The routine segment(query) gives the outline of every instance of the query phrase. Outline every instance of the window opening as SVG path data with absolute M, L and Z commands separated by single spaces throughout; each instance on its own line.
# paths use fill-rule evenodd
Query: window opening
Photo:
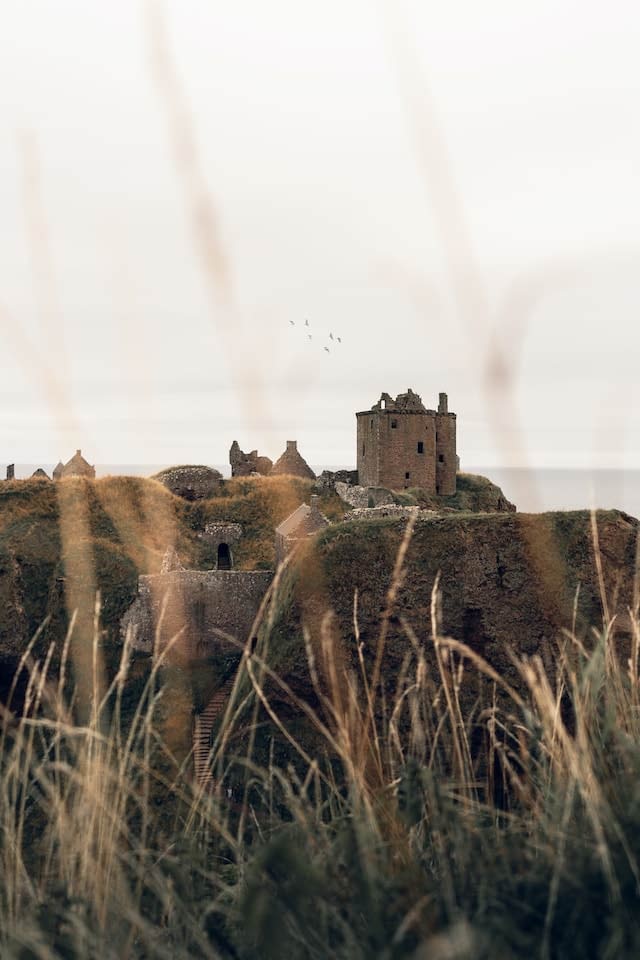
M 392 419 L 390 425 L 392 429 L 396 429 L 398 424 L 396 419 Z
M 438 458 L 438 459 L 440 463 L 444 463 L 444 455 L 442 454 L 440 454 Z
M 362 456 L 365 456 L 365 443 L 362 443 Z
M 420 440 L 417 444 L 417 453 L 419 454 L 423 454 L 424 452 L 424 443 Z
M 410 479 L 410 472 L 406 472 L 405 475 L 405 479 Z

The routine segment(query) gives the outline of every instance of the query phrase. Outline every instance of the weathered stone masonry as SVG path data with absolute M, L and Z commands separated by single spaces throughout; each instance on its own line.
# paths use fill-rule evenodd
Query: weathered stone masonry
M 187 661 L 202 659 L 226 649 L 237 651 L 237 647 L 225 640 L 216 631 L 229 634 L 242 644 L 247 639 L 262 600 L 273 578 L 272 571 L 213 571 L 175 570 L 165 574 L 140 576 L 138 588 L 138 596 L 123 618 L 121 628 L 124 637 L 129 627 L 134 631 L 133 648 L 151 654 L 157 630 L 159 651 L 182 630 L 180 637 L 172 649 L 172 659 Z
M 398 395 L 395 399 L 383 392 L 379 401 L 369 410 L 356 413 L 357 421 L 357 457 L 358 483 L 364 487 L 384 487 L 396 490 L 419 486 L 431 494 L 452 495 L 456 493 L 456 415 L 448 411 L 447 394 L 440 393 L 438 411 L 426 409 L 419 395 L 408 389 L 407 393 Z

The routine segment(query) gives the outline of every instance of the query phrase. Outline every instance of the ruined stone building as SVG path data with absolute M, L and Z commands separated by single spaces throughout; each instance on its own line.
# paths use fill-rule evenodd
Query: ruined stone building
M 440 392 L 438 410 L 427 409 L 418 394 L 409 389 L 406 393 L 400 394 L 394 399 L 387 393 L 382 393 L 380 400 L 369 410 L 357 412 L 357 467 L 359 484 L 364 487 L 384 487 L 397 490 L 418 486 L 430 493 L 450 496 L 456 493 L 456 415 L 448 411 L 447 395 Z
M 231 546 L 239 540 L 242 530 L 237 523 L 212 523 L 207 526 L 202 536 L 214 546 L 214 568 L 207 570 L 184 569 L 174 549 L 168 548 L 159 574 L 138 577 L 138 596 L 121 621 L 121 632 L 123 640 L 129 628 L 132 632 L 132 647 L 141 652 L 152 653 L 157 638 L 160 651 L 175 637 L 179 637 L 172 648 L 171 659 L 181 663 L 202 660 L 215 654 L 239 655 L 239 645 L 246 641 L 263 598 L 273 578 L 273 571 L 235 571 Z
M 230 449 L 229 456 L 232 477 L 239 476 L 249 476 L 253 474 L 258 474 L 266 476 L 270 474 L 273 466 L 272 461 L 267 457 L 258 455 L 258 451 L 254 450 L 247 454 L 241 450 L 238 443 L 234 440 Z
M 242 535 L 242 526 L 236 523 L 212 521 L 207 524 L 201 538 L 208 546 L 215 563 L 215 570 L 232 570 L 234 563 L 232 549 L 239 541 Z
M 276 528 L 276 563 L 280 564 L 285 558 L 297 545 L 329 524 L 329 520 L 321 513 L 318 504 L 320 498 L 316 495 L 312 495 L 310 505 L 302 504 Z
M 229 458 L 232 476 L 249 476 L 253 474 L 259 474 L 264 476 L 275 475 L 291 475 L 306 479 L 316 479 L 315 474 L 301 455 L 297 448 L 297 441 L 287 441 L 286 449 L 274 464 L 268 457 L 259 456 L 256 449 L 247 454 L 242 451 L 235 440 L 230 449 Z
M 291 475 L 306 479 L 316 480 L 316 475 L 298 451 L 297 446 L 297 441 L 293 440 L 287 441 L 285 451 L 275 463 L 271 471 L 272 475 Z
M 222 475 L 218 470 L 204 465 L 185 465 L 167 468 L 153 475 L 152 479 L 158 481 L 175 495 L 191 502 L 211 498 L 219 493 L 224 483 Z
M 55 468 L 52 475 L 54 480 L 59 480 L 71 477 L 84 477 L 88 479 L 95 479 L 95 467 L 89 464 L 82 455 L 79 448 L 73 457 L 64 465 L 60 461 Z

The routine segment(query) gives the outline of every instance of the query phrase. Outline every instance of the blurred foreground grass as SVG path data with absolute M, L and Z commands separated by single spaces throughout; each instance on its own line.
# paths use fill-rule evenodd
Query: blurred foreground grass
M 638 671 L 640 628 L 635 610 L 630 657 L 625 663 L 615 655 L 611 622 L 593 629 L 589 649 L 569 632 L 558 641 L 556 674 L 550 678 L 538 657 L 515 663 L 521 682 L 517 691 L 468 647 L 440 634 L 436 591 L 428 650 L 408 631 L 406 660 L 394 686 L 382 683 L 378 656 L 370 663 L 358 652 L 359 668 L 340 672 L 330 620 L 319 611 L 319 647 L 306 642 L 314 696 L 303 703 L 289 690 L 298 718 L 282 716 L 269 692 L 285 683 L 270 671 L 270 634 L 288 587 L 285 571 L 263 620 L 257 652 L 242 655 L 228 710 L 211 746 L 216 788 L 206 795 L 193 787 L 188 767 L 171 757 L 160 733 L 171 709 L 160 660 L 150 674 L 136 681 L 136 697 L 124 711 L 124 699 L 131 696 L 130 657 L 126 645 L 112 684 L 81 726 L 66 693 L 64 648 L 57 673 L 49 673 L 52 651 L 37 660 L 24 656 L 30 679 L 21 711 L 4 710 L 0 762 L 0 955 L 4 958 L 396 958 L 637 957 L 640 953 L 640 694 Z M 468 706 L 460 689 L 477 672 L 493 687 L 492 703 Z M 402 544 L 388 595 L 392 605 L 408 541 Z M 302 717 L 314 738 L 296 735 Z M 386 610 L 378 643 L 384 645 Z

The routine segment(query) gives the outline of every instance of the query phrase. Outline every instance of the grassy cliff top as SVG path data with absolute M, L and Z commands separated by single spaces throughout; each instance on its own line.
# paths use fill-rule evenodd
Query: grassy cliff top
M 167 546 L 174 545 L 186 567 L 211 569 L 215 562 L 200 534 L 209 520 L 224 520 L 242 524 L 244 534 L 234 553 L 237 569 L 268 569 L 274 566 L 274 528 L 312 494 L 312 482 L 289 477 L 231 479 L 224 484 L 217 497 L 190 503 L 172 494 L 157 480 L 134 477 L 114 476 L 95 480 L 68 479 L 58 483 L 36 479 L 0 483 L 0 657 L 19 655 L 32 635 L 48 616 L 49 625 L 42 642 L 63 636 L 67 625 L 66 601 L 71 566 L 102 593 L 104 627 L 109 638 L 116 639 L 120 618 L 136 596 L 138 575 L 158 573 Z M 321 508 L 331 518 L 342 517 L 343 505 L 333 493 L 321 498 Z
M 420 488 L 412 488 L 395 494 L 398 504 L 417 505 L 423 508 L 439 511 L 506 512 L 515 512 L 516 507 L 508 501 L 499 487 L 486 477 L 474 474 L 458 473 L 456 480 L 456 494 L 449 496 L 442 496 L 428 493 Z

